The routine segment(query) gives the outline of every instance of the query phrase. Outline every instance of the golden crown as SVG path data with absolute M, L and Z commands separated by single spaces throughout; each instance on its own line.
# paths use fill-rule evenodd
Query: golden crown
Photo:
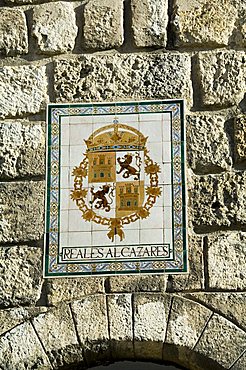
M 136 150 L 144 150 L 147 139 L 141 132 L 134 128 L 123 124 L 119 124 L 117 120 L 115 120 L 114 123 L 100 128 L 93 132 L 90 136 L 85 142 L 87 146 L 87 152 L 106 151 Z

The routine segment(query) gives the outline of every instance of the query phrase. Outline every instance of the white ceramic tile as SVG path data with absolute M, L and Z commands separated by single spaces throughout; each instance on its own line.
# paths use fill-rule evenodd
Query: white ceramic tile
M 70 146 L 69 149 L 69 155 L 70 167 L 72 167 L 79 166 L 79 165 L 85 157 L 84 156 L 85 152 L 86 154 L 86 149 L 87 149 L 86 145 L 77 145 L 75 146 Z
M 163 243 L 163 229 L 159 228 L 161 229 L 154 229 L 154 231 L 153 233 L 153 229 L 141 229 L 140 232 L 140 243 L 147 244 L 158 244 Z
M 171 120 L 167 118 L 166 117 L 164 121 L 163 119 L 162 126 L 162 140 L 163 142 L 167 142 L 172 140 L 171 131 Z
M 60 192 L 60 208 L 61 210 L 65 210 L 69 209 L 70 197 L 70 189 L 61 189 Z
M 140 114 L 140 119 L 141 123 L 145 122 L 148 121 L 146 122 L 157 121 L 162 121 L 163 115 L 162 113 L 147 113 L 143 114 L 144 113 Z
M 161 142 L 149 143 L 147 141 L 147 148 L 149 151 L 148 155 L 154 162 L 161 163 L 162 161 L 162 144 Z
M 164 214 L 163 225 L 164 229 L 171 229 L 172 227 L 173 222 L 172 221 L 173 214 L 172 213 L 172 207 L 164 207 Z
M 60 133 L 61 141 L 60 145 L 62 146 L 66 146 L 69 145 L 70 139 L 70 134 L 69 125 L 65 124 L 61 125 L 60 126 Z
M 140 222 L 140 228 L 145 229 L 159 229 L 163 227 L 163 207 L 152 207 L 150 210 L 150 215 L 145 219 L 141 219 Z
M 73 184 L 72 180 L 71 171 L 70 167 L 61 167 L 60 170 L 60 185 L 61 189 L 71 189 L 73 188 Z
M 162 122 L 160 121 L 148 121 L 146 122 L 141 122 L 139 130 L 146 138 L 147 136 L 147 146 L 148 144 L 148 143 L 152 143 L 161 142 L 162 140 Z
M 70 121 L 70 116 L 62 116 L 61 119 L 61 125 L 69 125 Z
M 92 133 L 92 128 L 93 130 L 92 124 L 78 124 L 74 125 L 71 125 L 69 126 L 70 130 L 70 146 L 83 145 L 85 145 L 85 141 L 83 140 L 87 140 Z
M 172 167 L 171 163 L 165 163 L 161 165 L 161 171 L 158 175 L 159 183 L 159 185 L 170 185 L 171 183 L 171 173 Z
M 62 146 L 61 148 L 60 165 L 61 167 L 65 167 L 69 166 L 70 158 L 69 159 L 70 153 L 68 152 L 70 152 L 69 148 L 70 148 L 67 144 L 66 146 Z
M 69 231 L 68 222 L 68 210 L 61 210 L 60 213 L 60 232 L 62 233 L 67 232 Z
M 115 245 L 115 241 L 112 242 L 108 237 L 107 234 L 110 231 L 105 228 L 105 231 L 96 231 L 94 230 L 92 234 L 92 245 L 95 246 L 113 246 Z
M 164 229 L 164 233 L 163 231 L 164 237 L 164 243 L 169 243 L 171 246 L 173 243 L 172 229 Z
M 91 232 L 70 232 L 69 235 L 69 241 L 68 239 L 69 245 L 70 247 L 75 246 L 91 246 L 91 239 L 92 241 L 91 234 L 92 236 Z
M 172 159 L 171 156 L 171 142 L 163 142 L 162 147 L 162 159 L 163 163 L 168 163 L 168 162 L 170 163 Z
M 166 185 L 162 186 L 163 199 L 163 203 L 164 207 L 171 207 L 172 205 L 172 185 Z
M 61 232 L 59 236 L 60 246 L 60 247 L 67 246 L 69 245 L 68 236 L 69 235 L 68 232 Z
M 70 125 L 87 124 L 92 124 L 93 121 L 92 116 L 88 115 L 90 116 L 70 116 L 69 123 Z
M 125 235 L 125 238 L 121 241 L 120 242 L 118 235 L 116 239 L 116 244 L 121 246 L 122 245 L 139 245 L 140 240 L 139 237 L 139 229 L 127 230 L 124 231 L 124 228 L 123 230 Z
M 82 232 L 86 231 L 87 232 L 91 232 L 92 226 L 90 222 L 86 222 L 82 217 L 82 212 L 78 209 L 74 210 L 69 210 L 68 213 L 68 217 L 69 231 L 72 232 Z

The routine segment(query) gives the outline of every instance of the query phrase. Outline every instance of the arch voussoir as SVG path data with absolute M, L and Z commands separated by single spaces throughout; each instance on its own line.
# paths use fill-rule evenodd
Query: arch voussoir
M 78 341 L 75 328 L 71 311 L 69 305 L 65 304 L 62 304 L 57 307 L 52 308 L 48 311 L 32 319 L 32 323 L 39 338 L 42 343 L 49 358 L 53 368 L 56 369 L 70 365 L 77 364 L 83 364 L 84 360 L 81 346 Z

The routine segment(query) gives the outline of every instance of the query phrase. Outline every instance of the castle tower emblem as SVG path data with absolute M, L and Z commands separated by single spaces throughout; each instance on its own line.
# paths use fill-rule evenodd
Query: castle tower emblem
M 127 236 L 124 231 L 124 225 L 131 223 L 144 218 L 150 217 L 151 209 L 155 204 L 157 197 L 161 195 L 161 190 L 158 184 L 158 173 L 161 171 L 159 165 L 151 160 L 147 146 L 147 138 L 138 130 L 128 125 L 120 123 L 116 119 L 114 123 L 104 126 L 94 131 L 85 142 L 87 147 L 86 152 L 82 161 L 79 165 L 73 169 L 74 183 L 74 188 L 71 193 L 71 197 L 76 203 L 77 207 L 81 210 L 83 219 L 87 222 L 93 222 L 104 226 L 108 229 L 107 236 L 113 242 L 118 235 L 120 242 Z

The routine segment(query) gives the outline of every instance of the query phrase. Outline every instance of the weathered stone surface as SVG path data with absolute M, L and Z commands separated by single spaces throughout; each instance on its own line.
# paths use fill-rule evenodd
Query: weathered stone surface
M 234 7 L 233 0 L 216 0 L 212 2 L 208 0 L 192 0 L 188 1 L 184 0 L 175 0 L 174 7 L 174 12 L 172 22 L 176 34 L 176 38 L 175 42 L 176 46 L 213 46 L 228 45 L 229 41 L 234 29 L 238 14 L 237 9 Z
M 90 364 L 95 363 L 100 360 L 107 359 L 109 356 L 109 343 L 108 322 L 107 318 L 106 295 L 92 295 L 94 296 L 89 296 L 80 301 L 73 302 L 71 305 L 78 334 L 83 347 L 85 351 L 86 361 L 90 363 Z
M 25 370 L 40 369 L 44 370 L 53 369 L 45 353 L 33 328 L 30 323 L 23 323 L 10 331 L 0 338 L 0 362 L 2 369 L 12 369 Z
M 197 293 L 189 293 L 187 297 L 195 299 L 201 303 L 205 304 L 211 309 L 221 313 L 230 320 L 237 323 L 237 324 L 246 329 L 246 293 L 238 293 L 240 292 L 235 293 L 229 292 L 231 293 L 222 293 L 224 292 L 216 293 L 210 292 L 208 293 L 201 292 Z
M 89 294 L 104 293 L 104 277 L 86 277 L 82 278 L 71 278 L 51 279 L 47 280 L 47 295 L 48 305 L 56 305 L 63 301 L 69 301 L 78 300 Z
M 230 156 L 230 151 L 228 139 L 224 130 L 225 118 L 216 114 L 210 115 L 207 114 L 203 115 L 186 116 L 187 138 L 187 152 L 189 165 L 194 172 L 198 174 L 204 174 L 220 172 L 229 169 L 232 164 L 232 160 Z
M 139 359 L 143 358 L 148 359 L 162 360 L 162 356 L 163 342 L 164 342 L 169 313 L 171 298 L 168 294 L 163 295 L 157 294 L 134 294 L 134 342 L 135 356 Z
M 129 294 L 122 294 L 120 295 L 116 294 L 114 295 L 108 295 L 107 298 L 108 311 L 109 327 L 109 333 L 111 342 L 112 354 L 113 358 L 118 359 L 124 359 L 126 352 L 127 354 L 127 358 L 130 358 L 134 357 L 133 350 L 133 340 L 132 307 L 132 301 L 131 303 L 132 296 Z
M 132 19 L 132 23 L 133 35 L 136 46 L 141 47 L 162 46 L 166 46 L 167 38 L 168 11 L 168 0 L 141 0 L 133 0 L 131 3 Z
M 93 56 L 88 55 L 74 60 L 60 60 L 55 63 L 55 73 L 54 78 L 56 101 L 97 101 L 110 100 L 118 98 L 125 98 L 125 99 L 141 97 L 149 99 L 161 97 L 170 98 L 183 98 L 187 99 L 187 103 L 191 104 L 190 57 L 186 54 L 154 54 L 132 55 L 134 54 Z
M 37 41 L 38 52 L 49 54 L 67 52 L 73 50 L 75 43 L 75 39 L 77 35 L 77 30 L 75 14 L 72 3 L 60 2 L 59 1 L 51 4 L 47 3 L 39 5 L 33 8 L 33 18 L 32 33 Z
M 246 161 L 246 116 L 242 114 L 242 116 L 235 118 L 234 125 L 234 140 L 235 160 L 238 164 L 239 163 Z
M 240 171 L 235 173 L 227 173 L 215 176 L 216 175 L 211 175 L 195 177 L 193 179 L 193 185 L 191 186 L 190 197 L 193 216 L 193 223 L 197 232 L 210 232 L 214 230 L 218 230 L 222 227 L 226 228 L 242 226 L 246 225 L 246 216 L 245 212 L 246 202 L 246 173 Z
M 0 306 L 10 306 L 30 304 L 35 304 L 40 297 L 42 284 L 42 253 L 41 249 L 32 247 L 22 246 L 0 247 Z
M 53 368 L 56 369 L 60 368 L 61 366 L 77 364 L 77 365 L 83 362 L 82 350 L 77 340 L 77 338 L 71 312 L 68 305 L 63 304 L 58 308 L 50 310 L 46 313 L 41 314 L 37 317 L 33 319 L 33 324 L 49 358 Z
M 0 310 L 0 336 L 8 331 L 9 331 L 16 326 L 29 319 L 40 314 L 40 313 L 48 311 L 46 307 L 16 307 L 18 308 L 13 308 Z
M 231 368 L 231 370 L 245 370 L 246 358 L 246 350 L 245 353 L 240 358 Z
M 230 367 L 242 353 L 244 351 L 246 344 L 246 335 L 243 331 L 233 324 L 224 318 L 216 314 L 214 314 L 207 326 L 203 334 L 196 347 L 195 346 L 195 351 L 203 355 L 212 359 L 225 368 L 229 369 Z
M 188 274 L 168 275 L 167 291 L 171 292 L 175 292 L 191 290 L 200 290 L 204 288 L 204 271 L 203 248 L 203 241 L 202 237 L 197 236 L 190 233 L 188 236 L 188 240 L 189 252 L 188 256 L 189 264 Z
M 47 90 L 47 80 L 45 72 L 45 66 L 37 66 L 25 65 L 23 66 L 5 66 L 0 68 L 0 118 L 15 116 L 22 116 L 26 114 L 37 113 L 41 110 L 48 101 Z
M 25 16 L 23 12 L 17 9 L 1 8 L 0 19 L 0 54 L 12 56 L 19 54 L 24 54 L 28 53 L 28 33 Z
M 166 338 L 164 348 L 164 358 L 173 361 L 177 361 L 187 367 L 189 363 L 189 357 L 187 357 L 188 352 L 187 349 L 192 350 L 199 338 L 204 328 L 212 313 L 209 309 L 195 302 L 179 297 L 173 297 L 171 312 L 168 324 Z
M 210 288 L 223 289 L 228 289 L 241 290 L 246 289 L 246 271 L 245 267 L 246 261 L 246 233 L 240 232 L 232 232 L 230 233 L 226 233 L 215 236 L 208 237 L 208 275 Z
M 245 59 L 246 55 L 244 52 L 226 51 L 221 51 L 217 52 L 200 52 L 197 60 L 198 66 L 198 78 L 200 86 L 199 89 L 203 106 L 209 106 L 213 105 L 218 106 L 230 106 L 238 103 L 243 99 L 246 85 L 246 66 Z
M 86 48 L 103 49 L 118 47 L 122 45 L 123 41 L 123 0 L 117 0 L 113 1 L 109 0 L 91 0 L 85 5 L 84 12 L 84 43 Z
M 148 276 L 124 276 L 124 278 L 121 276 L 115 276 L 109 277 L 109 289 L 111 293 L 120 292 L 126 292 L 124 293 L 131 292 L 165 292 L 167 283 L 167 276 L 161 275 L 152 275 Z
M 9 178 L 29 176 L 44 175 L 45 171 L 45 135 L 41 123 L 37 122 L 31 124 L 25 121 L 7 121 L 3 122 L 0 122 L 0 136 L 2 140 L 0 148 L 0 178 L 4 179 Z
M 44 230 L 44 183 L 41 181 L 37 181 L 23 182 L 0 183 L 0 243 L 17 242 L 31 240 L 38 240 L 43 236 Z

